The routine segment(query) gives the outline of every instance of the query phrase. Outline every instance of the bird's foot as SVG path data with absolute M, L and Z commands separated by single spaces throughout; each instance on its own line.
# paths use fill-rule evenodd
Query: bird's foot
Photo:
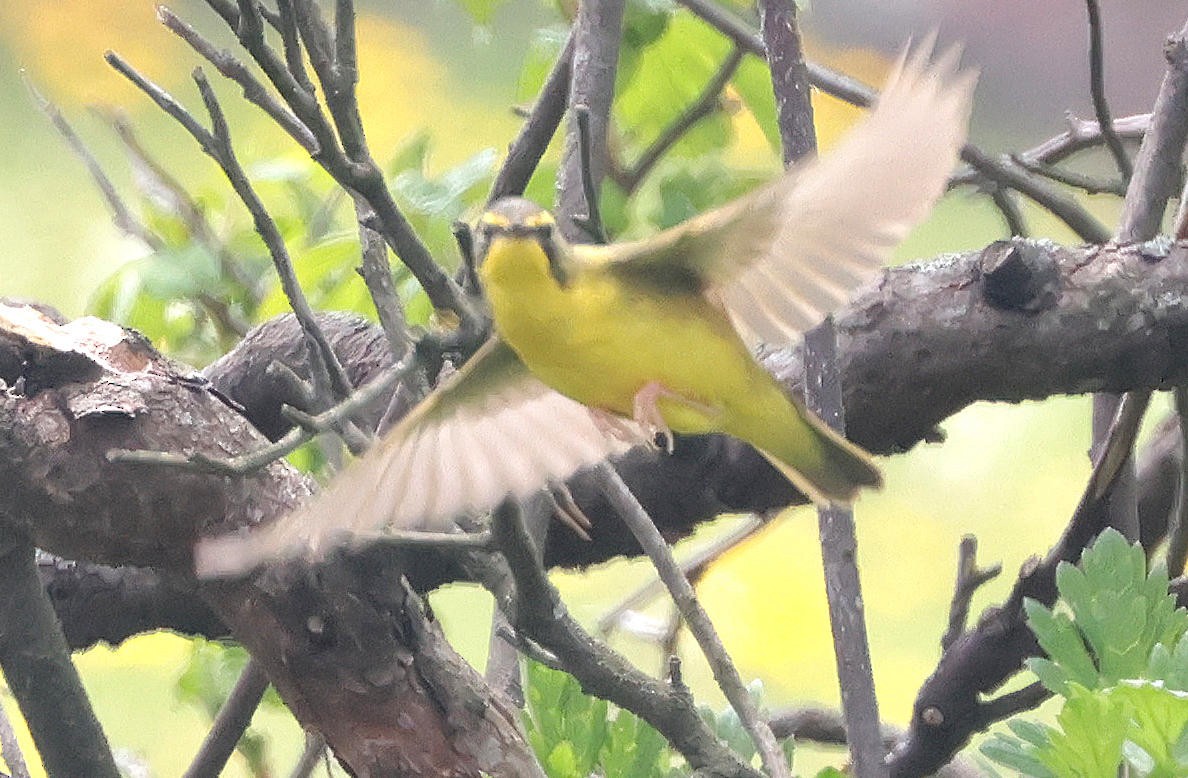
M 657 445 L 655 441 L 657 437 L 663 439 L 666 452 L 672 455 L 674 448 L 674 437 L 656 402 L 662 397 L 684 400 L 658 382 L 652 380 L 635 394 L 633 402 L 633 415 L 635 420 L 648 434 L 653 446 Z
M 650 438 L 642 432 L 638 426 L 630 420 L 611 412 L 599 408 L 591 407 L 588 409 L 595 425 L 603 434 L 630 447 L 651 442 Z

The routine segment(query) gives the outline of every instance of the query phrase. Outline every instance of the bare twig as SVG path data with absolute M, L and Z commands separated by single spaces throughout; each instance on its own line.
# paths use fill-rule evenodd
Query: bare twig
M 557 175 L 557 194 L 556 209 L 561 232 L 572 241 L 581 242 L 587 234 L 578 217 L 584 213 L 588 219 L 596 219 L 597 197 L 590 198 L 590 190 L 597 192 L 602 182 L 608 159 L 607 136 L 621 39 L 625 0 L 590 0 L 579 5 L 573 29 L 574 49 L 569 105 L 573 109 Z M 585 107 L 586 119 L 582 120 L 578 107 Z
M 720 108 L 722 91 L 732 78 L 741 62 L 745 52 L 737 44 L 693 103 L 662 131 L 659 137 L 644 150 L 637 161 L 623 172 L 619 182 L 628 193 L 634 191 L 657 163 L 690 129 L 703 119 L 712 115 Z
M 1006 187 L 991 183 L 989 188 L 991 199 L 1003 218 L 1010 236 L 1015 237 L 1027 237 L 1028 231 L 1023 215 L 1013 191 Z
M 305 743 L 300 758 L 290 774 L 289 778 L 309 778 L 320 762 L 325 762 L 327 775 L 331 775 L 326 744 L 324 738 L 315 732 L 307 731 L 305 735 Z
M 317 143 L 311 155 L 342 186 L 363 196 L 375 212 L 384 238 L 421 284 L 435 307 L 455 312 L 465 328 L 478 326 L 472 308 L 458 288 L 435 261 L 406 218 L 400 212 L 378 166 L 368 154 L 358 114 L 353 82 L 349 70 L 345 78 L 330 58 L 334 45 L 315 3 L 280 0 L 275 21 L 283 39 L 284 55 L 278 55 L 264 38 L 261 6 L 252 0 L 239 0 L 238 9 L 226 0 L 206 0 L 235 33 L 238 40 L 263 71 L 284 102 Z M 300 45 L 303 40 L 327 98 L 335 124 L 326 117 L 302 63 Z M 299 132 L 293 137 L 303 145 L 309 139 Z M 282 125 L 287 131 L 296 129 Z
M 397 294 L 388 261 L 387 246 L 381 235 L 366 225 L 375 214 L 365 202 L 355 199 L 355 206 L 362 253 L 362 260 L 359 272 L 364 280 L 376 309 L 377 316 L 396 361 L 403 361 L 413 346 L 404 315 L 403 307 Z
M 669 545 L 613 467 L 604 463 L 596 467 L 605 494 L 652 562 L 706 658 L 717 683 L 736 712 L 755 744 L 768 774 L 776 778 L 789 776 L 784 755 L 743 682 L 708 615 L 697 600 L 695 591 L 674 559 Z
M 236 192 L 251 214 L 257 231 L 268 248 L 285 293 L 309 340 L 311 359 L 322 363 L 335 394 L 340 398 L 349 395 L 350 384 L 341 365 L 317 323 L 312 310 L 301 289 L 279 229 L 253 188 L 233 150 L 227 124 L 220 105 L 202 71 L 196 68 L 193 75 L 211 119 L 213 131 L 208 131 L 179 103 L 165 91 L 139 73 L 114 52 L 108 52 L 105 57 L 111 66 L 130 80 L 185 129 L 197 141 L 204 152 L 218 163 Z
M 1174 513 L 1169 523 L 1166 561 L 1170 578 L 1176 578 L 1183 575 L 1188 549 L 1188 452 L 1188 422 L 1188 389 L 1177 387 L 1173 393 L 1180 437 L 1180 457 L 1178 494 Z
M 254 472 L 292 452 L 321 432 L 333 429 L 391 389 L 411 368 L 411 360 L 406 360 L 394 365 L 352 394 L 350 398 L 315 416 L 306 416 L 302 425 L 294 427 L 274 443 L 235 457 L 219 459 L 197 452 L 187 455 L 168 452 L 128 450 L 110 450 L 107 455 L 108 461 L 132 464 L 175 467 L 224 475 L 242 475 Z
M 959 549 L 959 559 L 955 586 L 950 606 L 948 627 L 941 640 L 942 651 L 948 648 L 966 629 L 970 603 L 975 592 L 982 586 L 999 575 L 1002 569 L 1001 564 L 996 564 L 988 568 L 979 568 L 977 564 L 977 538 L 972 535 L 967 535 L 962 538 Z
M 711 0 L 677 0 L 680 4 L 733 41 L 747 52 L 760 57 L 765 57 L 765 48 L 762 36 Z M 872 105 L 876 93 L 864 84 L 828 68 L 810 62 L 806 64 L 810 83 L 825 93 L 849 103 L 862 107 Z
M 182 778 L 216 778 L 221 774 L 238 743 L 250 724 L 254 714 L 269 684 L 267 676 L 259 664 L 249 659 L 230 694 L 218 712 L 198 752 L 185 772 Z
M 596 242 L 604 244 L 610 242 L 601 215 L 599 191 L 600 178 L 594 171 L 594 141 L 591 128 L 591 118 L 589 108 L 584 105 L 574 105 L 572 112 L 577 128 L 577 142 L 581 184 L 585 206 L 584 211 L 572 215 L 571 220 Z
M 1016 190 L 1038 203 L 1062 221 L 1086 243 L 1105 243 L 1110 237 L 1109 231 L 1074 199 L 1011 163 L 1008 159 L 995 159 L 967 143 L 961 151 L 961 158 L 986 177 L 998 183 Z
M 818 507 L 819 532 L 827 596 L 843 711 L 849 736 L 848 745 L 855 772 L 859 778 L 888 775 L 884 760 L 886 753 L 879 731 L 879 717 L 857 559 L 857 541 L 853 513 L 847 506 Z M 833 319 L 829 318 L 805 335 L 805 399 L 808 409 L 837 431 L 844 433 L 843 395 L 837 353 L 837 342 Z
M 0 525 L 0 590 L 5 594 L 0 600 L 0 669 L 19 706 L 47 773 L 56 776 L 93 776 L 97 778 L 118 778 L 119 774 L 107 741 L 70 657 L 70 652 L 38 574 L 33 542 L 7 523 Z
M 2 703 L 0 703 L 0 757 L 12 772 L 11 778 L 30 778 L 30 774 L 15 734 L 14 729 Z
M 816 154 L 817 144 L 807 69 L 796 16 L 796 5 L 789 0 L 760 0 L 760 33 L 764 43 L 764 55 L 771 73 L 777 113 L 777 124 L 781 139 L 784 166 L 788 167 L 806 157 Z
M 857 542 L 852 510 L 839 506 L 819 506 L 817 513 L 827 598 L 843 713 L 848 734 L 848 747 L 855 775 L 859 778 L 886 776 L 885 749 L 879 730 L 880 722 L 856 556 Z M 796 16 L 796 7 L 791 0 L 764 0 L 760 3 L 762 35 L 773 84 L 785 167 L 817 152 L 808 78 Z M 845 423 L 836 331 L 832 317 L 806 334 L 804 341 L 805 405 L 831 427 L 844 434 Z
M 104 198 L 112 215 L 112 220 L 116 227 L 126 234 L 137 238 L 150 248 L 156 250 L 163 248 L 163 241 L 143 224 L 129 209 L 113 183 L 97 160 L 56 106 L 35 89 L 32 84 L 25 81 L 34 100 L 75 154 L 81 159 Z
M 1102 24 L 1098 0 L 1085 0 L 1087 8 L 1090 50 L 1090 89 L 1096 117 L 1103 134 L 1104 139 L 1124 182 L 1129 181 L 1133 171 L 1132 165 L 1119 137 L 1114 132 L 1108 102 L 1105 95 L 1104 74 L 1104 56 Z
M 1071 115 L 1067 117 L 1068 129 L 1062 133 L 1046 140 L 1029 149 L 1013 154 L 1024 166 L 1032 164 L 1054 165 L 1077 154 L 1104 144 L 1104 134 L 1096 121 L 1079 119 Z M 1139 114 L 1116 119 L 1112 123 L 1114 134 L 1125 141 L 1141 140 L 1147 132 L 1150 122 L 1150 114 Z M 950 178 L 950 187 L 975 183 L 980 176 L 977 170 L 968 167 Z
M 1024 658 L 1039 654 L 1039 645 L 1024 619 L 1023 601 L 1029 597 L 1049 606 L 1057 597 L 1055 574 L 1060 562 L 1076 562 L 1087 544 L 1107 526 L 1107 499 L 1128 457 L 1150 398 L 1150 391 L 1135 391 L 1126 395 L 1096 461 L 1081 498 L 1060 539 L 1041 562 L 1032 558 L 1022 569 L 1006 602 L 1001 607 L 987 610 L 974 629 L 959 636 L 943 654 L 933 674 L 925 682 L 918 693 L 909 730 L 888 759 L 893 778 L 931 774 L 967 743 L 972 734 L 1007 716 L 1037 705 L 1049 695 L 1039 683 L 992 699 L 986 698 L 1022 668 Z
M 1125 195 L 1126 189 L 1126 182 L 1120 179 L 1105 179 L 1073 171 L 1042 162 L 1030 161 L 1018 154 L 1010 154 L 1011 161 L 1028 171 L 1065 185 L 1082 190 L 1089 194 L 1109 193 L 1120 197 Z
M 488 203 L 507 196 L 522 194 L 554 135 L 567 108 L 572 71 L 574 36 L 571 32 L 519 133 L 509 146 L 508 153 L 494 180 L 488 199 Z
M 681 571 L 692 580 L 696 580 L 700 574 L 718 559 L 751 537 L 766 525 L 765 521 L 752 513 L 738 527 L 680 562 Z M 622 599 L 612 608 L 599 618 L 597 625 L 598 632 L 605 637 L 615 629 L 625 614 L 642 606 L 663 590 L 663 582 L 658 578 L 653 578 Z
M 309 128 L 268 90 L 242 62 L 226 51 L 220 50 L 167 7 L 158 5 L 158 18 L 164 26 L 188 44 L 193 50 L 212 64 L 221 75 L 240 86 L 245 99 L 262 110 L 283 130 L 308 152 L 313 155 L 319 151 L 319 145 Z
M 1188 112 L 1182 109 L 1188 102 L 1188 24 L 1169 39 L 1164 51 L 1168 66 L 1153 108 L 1150 127 L 1136 159 L 1135 171 L 1130 183 L 1116 240 L 1120 243 L 1132 243 L 1149 239 L 1158 233 L 1167 202 L 1175 192 L 1179 175 L 1180 162 L 1188 132 Z
M 492 529 L 506 563 L 507 573 L 514 582 L 514 593 L 499 591 L 500 584 L 492 588 L 499 606 L 507 611 L 509 619 L 519 632 L 551 652 L 581 684 L 584 690 L 634 712 L 654 726 L 693 767 L 709 774 L 742 778 L 759 778 L 759 774 L 710 733 L 684 686 L 667 685 L 642 673 L 583 629 L 569 613 L 535 557 L 534 544 L 524 525 L 520 508 L 511 501 L 507 501 L 493 512 Z

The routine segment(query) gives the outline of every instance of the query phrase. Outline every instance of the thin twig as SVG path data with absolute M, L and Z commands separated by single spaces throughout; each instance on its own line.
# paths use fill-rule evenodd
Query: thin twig
M 1085 242 L 1099 244 L 1107 242 L 1110 238 L 1110 233 L 1104 226 L 1074 199 L 1005 159 L 995 159 L 967 143 L 961 151 L 961 158 L 986 177 L 998 183 L 1016 190 L 1038 203 L 1062 221 Z
M 319 145 L 309 128 L 268 90 L 243 63 L 228 52 L 218 48 L 167 7 L 158 5 L 157 13 L 159 21 L 215 67 L 220 74 L 240 87 L 245 99 L 262 110 L 283 130 L 311 155 L 317 154 Z
M 572 109 L 577 128 L 578 155 L 580 160 L 580 176 L 585 205 L 585 211 L 581 214 L 573 214 L 572 221 L 576 224 L 598 243 L 606 244 L 609 240 L 601 215 L 599 192 L 599 179 L 594 170 L 594 156 L 590 112 L 586 105 L 577 105 Z
M 1104 54 L 1102 24 L 1098 0 L 1085 0 L 1088 14 L 1090 70 L 1090 88 L 1095 114 L 1104 137 L 1107 147 L 1114 158 L 1117 168 L 1124 182 L 1128 182 L 1132 176 L 1133 168 L 1120 139 L 1114 132 L 1108 102 L 1105 95 L 1104 74 Z
M 703 119 L 712 115 L 720 108 L 722 91 L 733 77 L 745 53 L 742 48 L 736 45 L 694 102 L 663 130 L 659 136 L 641 154 L 638 160 L 620 175 L 619 183 L 628 193 L 633 192 L 661 158 L 693 127 Z
M 490 203 L 504 197 L 522 194 L 545 152 L 559 125 L 567 107 L 572 71 L 574 35 L 571 31 L 530 112 L 516 137 L 509 146 L 508 153 L 494 180 L 486 202 Z
M 178 180 L 173 177 L 142 145 L 127 118 L 119 111 L 97 109 L 99 114 L 109 123 L 137 168 L 150 178 L 154 187 L 164 190 L 172 208 L 178 211 L 193 236 L 218 258 L 221 269 L 241 287 L 245 290 L 254 304 L 263 298 L 264 292 L 259 281 L 251 276 L 218 236 L 206 216 L 205 211 Z
M 1179 32 L 1168 40 L 1164 51 L 1168 64 L 1152 113 L 1151 123 L 1135 162 L 1135 172 L 1130 182 L 1116 240 L 1124 244 L 1148 240 L 1158 233 L 1167 201 L 1176 193 L 1182 156 L 1188 134 L 1188 112 L 1182 109 L 1188 102 L 1188 23 Z
M 1105 179 L 1069 170 L 1040 162 L 1032 162 L 1016 154 L 1011 154 L 1010 158 L 1012 162 L 1031 172 L 1053 181 L 1075 188 L 1080 189 L 1091 195 L 1105 193 L 1112 194 L 1120 197 L 1125 195 L 1126 189 L 1126 183 L 1119 179 Z
M 1188 554 L 1188 389 L 1180 386 L 1172 390 L 1180 435 L 1180 451 L 1178 495 L 1175 509 L 1168 534 L 1166 561 L 1170 578 L 1176 578 L 1183 575 Z
M 230 694 L 221 707 L 197 754 L 185 772 L 182 778 L 217 778 L 222 772 L 240 740 L 250 724 L 254 714 L 269 684 L 268 677 L 258 663 L 249 659 Z
M 81 159 L 107 204 L 112 215 L 112 221 L 121 231 L 140 240 L 152 250 L 157 251 L 164 247 L 164 242 L 135 216 L 119 194 L 115 186 L 93 154 L 77 134 L 58 108 L 38 91 L 27 79 L 26 84 L 37 105 L 48 118 L 73 152 Z
M 1097 121 L 1079 119 L 1069 114 L 1067 118 L 1068 129 L 1062 133 L 1047 139 L 1033 147 L 1013 155 L 1026 164 L 1038 164 L 1054 165 L 1084 151 L 1103 145 L 1105 138 Z M 1150 123 L 1150 114 L 1137 114 L 1113 120 L 1112 125 L 1114 134 L 1125 141 L 1143 140 Z M 950 178 L 949 187 L 976 183 L 980 175 L 974 168 L 967 167 Z
M 517 630 L 555 655 L 568 672 L 578 679 L 584 690 L 631 711 L 653 725 L 693 767 L 709 774 L 742 778 L 759 778 L 759 774 L 709 732 L 685 687 L 665 684 L 639 671 L 618 654 L 586 632 L 567 610 L 558 593 L 535 558 L 534 543 L 524 524 L 520 507 L 509 499 L 492 513 L 492 529 L 507 569 L 493 579 L 489 573 L 482 579 Z M 514 580 L 514 590 L 508 591 L 504 577 Z
M 376 310 L 377 316 L 395 360 L 399 362 L 405 359 L 413 345 L 407 326 L 402 304 L 396 291 L 388 258 L 388 246 L 379 233 L 365 225 L 374 214 L 369 205 L 359 199 L 354 199 L 362 257 L 359 272 L 367 287 Z
M 787 168 L 804 158 L 817 154 L 817 144 L 808 74 L 796 14 L 796 4 L 791 0 L 761 0 L 759 4 L 760 12 L 760 32 L 764 45 L 764 56 L 771 74 L 777 114 L 777 127 L 781 140 L 783 165 Z
M 692 579 L 696 579 L 699 571 L 704 570 L 723 555 L 732 550 L 766 526 L 766 521 L 752 513 L 736 528 L 722 537 L 715 540 L 680 562 L 681 570 Z M 653 578 L 623 598 L 597 621 L 597 631 L 604 637 L 608 636 L 617 626 L 625 614 L 642 606 L 663 590 L 663 582 L 658 578 Z
M 220 164 L 237 194 L 251 213 L 256 230 L 267 245 L 286 297 L 311 342 L 310 355 L 312 361 L 320 360 L 330 382 L 330 388 L 338 399 L 347 398 L 353 389 L 336 355 L 317 322 L 316 317 L 301 288 L 290 256 L 279 228 L 254 190 L 234 151 L 227 122 L 214 92 L 201 69 L 196 69 L 193 75 L 211 120 L 216 150 L 212 156 Z M 316 377 L 319 371 L 315 370 L 311 373 Z
M 268 249 L 281 282 L 281 286 L 309 341 L 311 362 L 321 362 L 329 377 L 333 391 L 341 398 L 350 394 L 351 386 L 342 367 L 320 328 L 299 284 L 280 230 L 251 185 L 233 150 L 227 124 L 220 105 L 201 69 L 195 69 L 193 76 L 211 119 L 213 132 L 206 129 L 173 97 L 138 72 L 114 52 L 108 52 L 105 57 L 109 64 L 133 83 L 185 129 L 197 141 L 204 152 L 218 163 L 234 189 L 251 214 L 255 227 Z
M 11 771 L 11 778 L 30 778 L 30 774 L 21 749 L 16 737 L 15 731 L 2 703 L 0 703 L 0 757 Z
M 998 576 L 1002 570 L 1001 564 L 996 564 L 988 568 L 979 568 L 977 564 L 977 538 L 972 535 L 967 535 L 962 538 L 959 548 L 959 557 L 956 580 L 950 605 L 948 627 L 941 640 L 942 651 L 948 648 L 965 631 L 972 597 L 979 588 Z
M 327 756 L 327 750 L 325 740 L 320 734 L 312 731 L 305 731 L 305 743 L 300 758 L 290 774 L 289 778 L 309 778 L 320 762 L 325 762 L 327 777 L 331 774 Z
M 784 755 L 743 682 L 708 615 L 698 601 L 693 588 L 675 560 L 670 547 L 643 508 L 610 464 L 602 463 L 596 469 L 605 495 L 639 543 L 652 562 L 674 601 L 678 610 L 705 656 L 717 683 L 753 740 L 769 775 L 775 778 L 784 778 L 789 775 Z
M 197 452 L 187 455 L 168 452 L 114 449 L 107 453 L 107 459 L 112 462 L 175 467 L 230 476 L 250 474 L 287 455 L 315 437 L 318 432 L 335 428 L 392 388 L 410 369 L 412 361 L 406 360 L 390 367 L 382 374 L 355 391 L 350 398 L 316 416 L 306 418 L 309 426 L 296 426 L 275 442 L 251 452 L 228 458 L 220 459 Z
M 625 11 L 625 0 L 590 0 L 579 5 L 572 33 L 574 41 L 572 75 L 569 93 L 570 121 L 557 174 L 556 212 L 561 233 L 572 242 L 587 240 L 590 235 L 580 218 L 583 213 L 592 227 L 598 222 L 597 193 L 608 165 L 608 133 Z
M 1004 219 L 1009 235 L 1020 237 L 1028 237 L 1027 225 L 1013 190 L 1001 185 L 990 183 L 990 198 Z
M 865 619 L 861 582 L 857 561 L 857 540 L 853 511 L 847 507 L 831 505 L 818 508 L 819 536 L 843 713 L 849 735 L 848 745 L 856 777 L 887 776 L 886 753 L 879 730 L 880 719 Z M 805 406 L 830 426 L 844 435 L 844 409 L 836 333 L 832 317 L 827 317 L 824 323 L 804 334 Z
M 817 506 L 819 537 L 838 680 L 853 772 L 859 778 L 879 778 L 888 775 L 884 760 L 887 750 L 881 739 L 879 714 L 857 560 L 857 542 L 853 511 L 846 506 Z M 760 4 L 762 33 L 775 96 L 784 163 L 787 168 L 817 152 L 808 74 L 793 0 L 763 0 Z M 845 420 L 836 331 L 832 318 L 828 319 L 805 335 L 803 352 L 805 371 L 805 405 L 829 426 L 844 436 Z
M 238 0 L 238 10 L 226 0 L 207 0 L 208 4 L 222 17 L 297 118 L 312 134 L 318 145 L 312 156 L 340 185 L 363 196 L 376 212 L 383 237 L 416 278 L 435 307 L 455 312 L 465 329 L 477 326 L 474 312 L 462 293 L 437 263 L 397 206 L 378 166 L 366 153 L 352 84 L 348 95 L 336 95 L 332 108 L 340 129 L 347 128 L 349 137 L 340 139 L 317 99 L 315 90 L 304 69 L 300 49 L 302 35 L 309 33 L 306 44 L 311 63 L 318 62 L 331 81 L 322 85 L 327 95 L 341 80 L 324 54 L 324 46 L 329 44 L 329 36 L 316 5 L 302 1 L 297 9 L 289 0 L 278 1 L 277 25 L 281 32 L 285 51 L 283 57 L 270 47 L 263 34 L 263 20 L 259 4 L 253 0 Z M 354 157 L 344 150 L 344 144 L 349 144 Z
M 763 39 L 756 31 L 711 0 L 678 0 L 679 3 L 711 26 L 734 41 L 736 45 L 759 57 L 765 57 L 765 49 Z M 867 86 L 845 75 L 808 61 L 807 68 L 810 84 L 827 94 L 860 107 L 872 105 L 877 94 Z

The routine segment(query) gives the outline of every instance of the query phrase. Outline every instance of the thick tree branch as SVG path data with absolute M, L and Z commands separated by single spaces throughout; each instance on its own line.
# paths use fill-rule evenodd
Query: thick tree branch
M 265 442 L 232 406 L 200 377 L 155 354 L 139 336 L 90 318 L 60 326 L 30 309 L 0 306 L 0 455 L 0 513 L 7 531 L 26 533 L 38 546 L 63 556 L 153 567 L 191 583 L 191 547 L 201 534 L 246 528 L 289 512 L 311 492 L 309 479 L 277 461 L 249 476 L 229 476 L 113 463 L 105 454 L 113 448 L 203 453 L 216 457 L 236 455 Z M 253 578 L 200 585 L 199 592 L 258 661 L 303 725 L 323 733 L 339 758 L 356 774 L 379 774 L 396 764 L 426 774 L 522 776 L 535 760 L 514 725 L 514 714 L 453 651 L 401 582 L 411 553 L 383 549 L 312 570 L 300 565 L 273 569 Z M 63 770 L 62 774 L 102 774 L 91 770 Z

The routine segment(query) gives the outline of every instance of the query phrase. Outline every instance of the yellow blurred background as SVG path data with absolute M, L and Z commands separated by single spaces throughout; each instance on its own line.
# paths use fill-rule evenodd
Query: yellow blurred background
M 198 60 L 156 22 L 153 4 L 144 0 L 0 0 L 0 145 L 5 151 L 0 184 L 0 296 L 28 297 L 54 304 L 70 315 L 83 314 L 96 283 L 144 250 L 116 231 L 79 161 L 67 150 L 29 96 L 33 88 L 60 106 L 120 185 L 129 184 L 127 163 L 104 123 L 87 112 L 90 105 L 117 106 L 129 114 L 149 148 L 198 191 L 223 186 L 218 175 L 183 133 L 102 63 L 103 52 L 112 48 L 192 107 L 199 103 L 188 73 Z M 1040 404 L 976 407 L 946 422 L 947 440 L 883 461 L 888 489 L 862 498 L 858 511 L 860 555 L 880 702 L 887 721 L 906 723 L 915 691 L 933 667 L 946 621 L 959 539 L 967 532 L 979 535 L 981 563 L 1003 562 L 1005 575 L 980 593 L 973 611 L 1002 598 L 1020 564 L 1055 541 L 1087 475 L 1088 405 L 1084 399 L 1057 399 Z M 444 169 L 486 147 L 502 151 L 519 126 L 509 107 L 521 100 L 516 80 L 534 28 L 557 19 L 548 2 L 513 0 L 479 28 L 450 0 L 413 3 L 362 3 L 360 21 L 360 95 L 370 142 L 379 159 L 421 130 L 434 137 L 433 167 Z M 803 509 L 790 512 L 722 561 L 702 580 L 699 590 L 746 678 L 762 678 L 768 706 L 838 701 L 813 513 Z M 182 639 L 160 634 L 86 652 L 77 659 L 112 744 L 163 777 L 181 773 L 205 732 L 203 715 L 177 702 L 171 689 L 190 652 Z M 978 247 L 1003 235 L 998 218 L 968 192 L 957 192 L 901 250 L 903 260 Z M 555 576 L 574 612 L 590 623 L 649 575 L 644 562 L 618 562 L 589 571 Z M 435 610 L 467 656 L 480 663 L 486 651 L 488 598 L 471 587 L 457 586 L 434 595 Z M 878 83 L 888 55 L 827 27 L 818 30 L 811 10 L 804 23 L 819 57 L 871 83 Z M 222 88 L 239 151 L 250 161 L 301 154 L 231 89 Z M 735 117 L 735 158 L 772 171 L 778 165 L 754 120 L 744 110 Z M 301 734 L 284 713 L 266 712 L 257 719 L 273 737 L 279 775 L 295 761 Z M 977 136 L 1001 147 L 1026 141 L 1011 134 L 1010 104 L 980 105 Z M 699 696 L 718 707 L 723 703 L 692 643 L 684 642 L 685 669 Z M 856 115 L 852 109 L 817 101 L 823 145 Z M 230 46 L 202 2 L 181 0 L 173 9 Z M 655 650 L 628 636 L 616 641 L 647 669 L 661 664 Z M 1074 48 L 1084 34 L 1083 21 L 1071 11 L 1059 43 Z M 1028 210 L 1036 232 L 1072 241 L 1052 219 Z M 686 554 L 735 521 L 728 516 L 681 548 Z M 1001 96 L 1006 77 L 984 66 L 987 93 Z M 1110 223 L 1116 208 L 1105 198 L 1093 198 L 1089 205 Z M 1049 120 L 1055 133 L 1063 105 L 1052 105 Z M 1000 46 L 1009 46 L 1010 18 L 1001 27 Z M 14 700 L 0 692 L 0 703 L 15 716 Z M 900 17 L 902 41 L 913 28 Z M 1159 38 L 1146 45 L 1158 54 Z M 227 774 L 244 775 L 238 763 Z M 663 606 L 649 612 L 666 618 Z

